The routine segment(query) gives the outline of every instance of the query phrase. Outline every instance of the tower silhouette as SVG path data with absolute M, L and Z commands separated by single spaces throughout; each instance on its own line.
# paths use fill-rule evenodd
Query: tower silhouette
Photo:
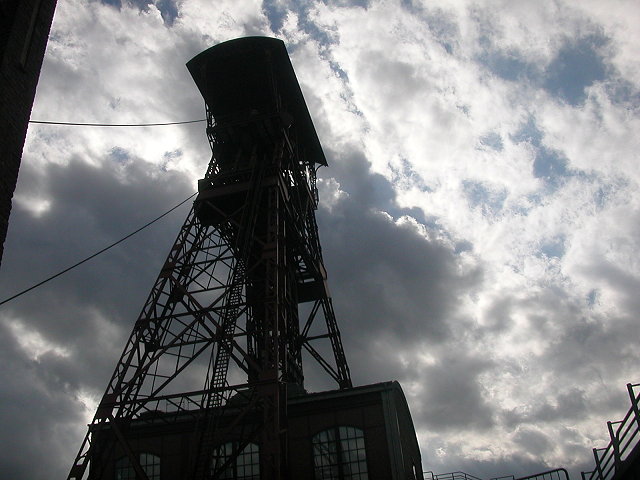
M 206 102 L 207 134 L 213 154 L 204 178 L 198 182 L 198 195 L 175 241 L 128 340 L 67 479 L 102 478 L 116 447 L 128 466 L 122 478 L 154 479 L 152 463 L 133 452 L 128 438 L 132 423 L 144 422 L 167 425 L 188 420 L 194 431 L 182 473 L 182 479 L 228 478 L 229 466 L 253 444 L 259 447 L 259 478 L 276 479 L 284 477 L 287 463 L 287 397 L 290 392 L 304 389 L 303 356 L 314 359 L 342 390 L 352 385 L 328 288 L 314 211 L 318 204 L 316 170 L 327 163 L 283 42 L 273 38 L 249 37 L 218 44 L 193 58 L 187 66 Z M 234 431 L 234 441 L 224 455 L 214 449 Z

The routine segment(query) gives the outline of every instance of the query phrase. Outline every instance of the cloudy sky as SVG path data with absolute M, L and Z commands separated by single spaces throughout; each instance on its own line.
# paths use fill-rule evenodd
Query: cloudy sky
M 205 106 L 184 65 L 195 54 L 221 41 L 248 35 L 275 36 L 285 41 L 330 165 L 321 170 L 318 222 L 334 303 L 354 381 L 358 385 L 396 379 L 404 386 L 419 438 L 425 471 L 446 472 L 460 470 L 485 478 L 567 466 L 574 478 L 593 465 L 591 448 L 607 444 L 606 420 L 619 420 L 628 408 L 625 384 L 640 381 L 640 295 L 640 161 L 640 12 L 635 1 L 487 0 L 290 1 L 286 0 L 59 0 L 32 116 L 36 120 L 126 123 L 182 121 L 203 118 Z M 0 469 L 8 479 L 59 479 L 67 474 L 98 400 L 187 210 L 188 204 L 138 236 L 64 276 L 0 308 Z M 99 128 L 32 125 L 29 130 L 0 273 L 0 295 L 5 298 L 115 241 L 191 195 L 211 156 L 203 124 L 150 128 Z M 327 387 L 320 381 L 309 390 Z

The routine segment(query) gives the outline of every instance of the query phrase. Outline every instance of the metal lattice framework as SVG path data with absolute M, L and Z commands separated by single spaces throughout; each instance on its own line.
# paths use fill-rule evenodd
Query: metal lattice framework
M 314 211 L 317 207 L 316 166 L 307 154 L 294 120 L 281 112 L 251 113 L 230 118 L 216 117 L 208 107 L 208 136 L 214 153 L 204 178 L 199 183 L 199 194 L 176 239 L 127 342 L 67 479 L 100 478 L 116 442 L 128 457 L 138 479 L 148 478 L 126 439 L 126 429 L 132 422 L 161 411 L 163 423 L 192 415 L 198 440 L 183 478 L 216 478 L 249 442 L 260 444 L 260 469 L 262 478 L 282 478 L 286 463 L 286 403 L 288 387 L 303 387 L 302 351 L 306 351 L 342 389 L 352 386 L 326 280 Z M 232 429 L 241 427 L 243 434 L 228 462 L 212 472 L 212 450 Z M 244 399 L 227 408 L 232 398 Z

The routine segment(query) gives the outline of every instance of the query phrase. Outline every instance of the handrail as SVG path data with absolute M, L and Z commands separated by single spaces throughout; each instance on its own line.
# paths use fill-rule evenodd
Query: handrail
M 534 474 L 516 479 L 517 480 L 564 480 L 569 480 L 569 476 L 567 470 L 563 468 L 558 468 L 551 470 Z M 564 477 L 560 476 L 564 473 Z
M 610 480 L 614 478 L 624 462 L 632 451 L 637 447 L 640 442 L 640 393 L 636 394 L 632 388 L 640 386 L 640 384 L 632 384 L 628 383 L 627 388 L 631 403 L 631 406 L 623 420 L 612 422 L 608 420 L 607 425 L 610 437 L 610 443 L 605 448 L 594 448 L 593 452 L 595 463 L 595 469 L 591 471 L 581 472 L 582 480 Z M 617 425 L 616 429 L 613 425 Z
M 559 468 L 550 470 L 522 477 L 516 479 L 514 475 L 509 475 L 491 478 L 490 480 L 559 480 L 570 480 L 567 470 L 563 468 Z M 477 477 L 460 471 L 447 473 L 435 474 L 431 471 L 423 472 L 431 476 L 430 480 L 482 480 Z
M 479 478 L 474 476 L 460 471 L 446 473 L 438 474 L 434 474 L 431 472 L 427 472 L 432 474 L 432 479 L 435 480 L 482 480 Z

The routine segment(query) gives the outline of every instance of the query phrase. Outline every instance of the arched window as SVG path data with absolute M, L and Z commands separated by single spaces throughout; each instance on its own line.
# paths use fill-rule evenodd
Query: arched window
M 313 449 L 315 480 L 340 480 L 344 479 L 357 480 L 368 480 L 368 474 L 363 430 L 354 427 L 338 426 L 320 432 L 312 438 Z
M 259 461 L 259 448 L 257 444 L 249 443 L 239 454 L 236 459 L 226 466 L 219 478 L 224 479 L 251 480 L 259 480 L 260 476 Z M 214 450 L 211 471 L 212 474 L 221 468 L 232 455 L 234 448 L 238 448 L 237 442 L 229 442 L 219 446 Z
M 160 457 L 149 453 L 140 453 L 138 459 L 143 470 L 146 474 L 149 480 L 160 480 Z M 116 463 L 115 476 L 116 480 L 136 480 L 136 476 L 135 471 L 127 455 L 117 460 Z

